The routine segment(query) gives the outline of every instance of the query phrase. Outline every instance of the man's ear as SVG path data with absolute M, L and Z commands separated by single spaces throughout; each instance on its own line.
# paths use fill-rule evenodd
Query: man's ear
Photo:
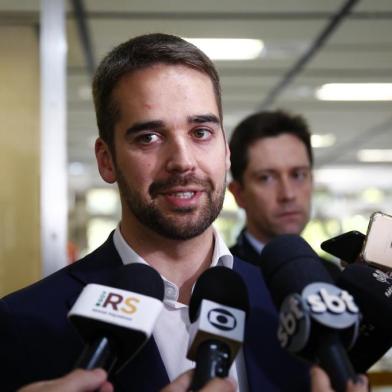
M 114 183 L 116 180 L 116 173 L 113 156 L 106 142 L 105 142 L 100 138 L 98 138 L 95 143 L 95 154 L 97 162 L 99 172 L 103 180 L 108 183 Z
M 233 195 L 235 199 L 238 206 L 242 208 L 244 208 L 243 195 L 243 187 L 238 181 L 234 180 L 233 181 L 229 183 L 228 187 L 230 191 Z
M 231 162 L 230 158 L 231 154 L 228 143 L 227 142 L 225 138 L 225 161 L 226 171 L 228 171 L 229 170 L 231 166 Z

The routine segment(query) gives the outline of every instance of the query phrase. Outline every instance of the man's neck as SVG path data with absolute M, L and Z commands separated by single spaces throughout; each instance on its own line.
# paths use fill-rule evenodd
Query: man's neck
M 135 225 L 128 225 L 122 221 L 120 225 L 120 231 L 125 240 L 132 249 L 155 269 L 164 277 L 178 286 L 180 290 L 179 302 L 188 303 L 190 298 L 192 287 L 202 272 L 206 270 L 211 264 L 214 246 L 214 236 L 212 227 L 210 227 L 199 236 L 186 240 L 174 240 L 162 236 L 145 227 L 135 230 Z
M 258 241 L 262 244 L 264 245 L 268 243 L 271 239 L 271 238 L 263 233 L 262 233 L 253 225 L 248 222 L 246 224 L 246 231 L 251 235 Z

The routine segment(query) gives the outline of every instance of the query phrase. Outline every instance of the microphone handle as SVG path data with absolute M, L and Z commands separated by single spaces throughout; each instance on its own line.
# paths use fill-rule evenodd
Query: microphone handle
M 348 380 L 356 382 L 358 378 L 350 361 L 346 351 L 343 346 L 337 333 L 326 329 L 320 335 L 317 353 L 320 365 L 327 373 L 329 375 L 333 389 L 337 392 L 345 392 Z
M 110 342 L 108 338 L 104 337 L 100 337 L 87 344 L 82 352 L 75 365 L 75 368 L 79 368 L 89 370 L 97 368 L 102 368 L 109 372 L 112 368 L 117 358 L 115 357 L 113 349 Z
M 228 376 L 231 360 L 231 354 L 229 346 L 222 341 L 210 339 L 203 342 L 198 346 L 196 357 L 196 366 L 190 390 L 192 391 L 196 391 L 200 389 L 210 380 L 215 377 L 219 377 L 223 378 Z

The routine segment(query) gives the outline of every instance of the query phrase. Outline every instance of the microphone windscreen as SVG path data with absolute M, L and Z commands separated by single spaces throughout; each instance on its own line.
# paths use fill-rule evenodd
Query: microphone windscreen
M 265 280 L 271 292 L 275 304 L 279 307 L 285 298 L 289 295 L 295 293 L 301 293 L 304 287 L 315 282 L 333 283 L 331 278 L 318 256 L 308 243 L 300 236 L 292 234 L 284 234 L 276 237 L 266 244 L 261 253 L 260 262 L 263 266 L 263 272 Z
M 241 277 L 234 271 L 228 268 L 220 266 L 210 268 L 203 272 L 198 279 L 195 285 L 190 302 L 189 309 L 189 317 L 192 324 L 197 318 L 199 308 L 202 300 L 205 299 L 212 301 L 219 304 L 243 310 L 247 314 L 249 310 L 249 304 L 247 288 Z
M 162 301 L 164 297 L 164 283 L 159 273 L 154 269 L 146 264 L 138 263 L 133 263 L 124 265 L 118 268 L 114 271 L 108 284 L 109 286 L 145 295 Z
M 392 336 L 391 332 L 392 326 L 392 279 L 386 274 L 367 265 L 359 263 L 353 263 L 345 268 L 337 282 L 340 287 L 346 290 L 353 296 L 363 315 L 358 340 L 349 352 L 350 358 L 355 368 L 359 372 L 365 372 L 379 360 L 392 346 Z
M 120 267 L 113 271 L 107 281 L 110 286 L 91 283 L 85 286 L 81 293 L 68 314 L 70 320 L 87 344 L 88 350 L 92 347 L 94 357 L 99 350 L 95 348 L 95 342 L 101 342 L 103 337 L 110 342 L 110 352 L 118 359 L 116 365 L 117 370 L 122 366 L 139 351 L 151 335 L 156 321 L 163 307 L 162 300 L 164 296 L 164 284 L 158 272 L 148 265 L 139 263 L 133 263 Z M 90 350 L 86 353 L 86 358 L 90 361 Z M 82 353 L 83 361 L 85 356 Z
M 356 302 L 360 308 L 366 319 L 371 320 L 373 324 L 381 328 L 390 330 L 392 327 L 392 279 L 385 273 L 369 266 L 365 264 L 358 263 L 354 263 L 347 266 L 342 272 L 336 284 L 351 293 L 354 297 Z

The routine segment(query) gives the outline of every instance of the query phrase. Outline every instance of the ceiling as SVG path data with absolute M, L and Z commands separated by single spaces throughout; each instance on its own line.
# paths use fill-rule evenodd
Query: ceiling
M 327 82 L 392 82 L 392 0 L 370 0 L 354 1 L 350 12 L 331 26 L 337 14 L 348 1 L 344 0 L 317 1 L 313 0 L 242 0 L 200 1 L 172 0 L 139 0 L 127 1 L 87 0 L 67 3 L 68 73 L 67 79 L 68 99 L 68 151 L 71 186 L 82 187 L 103 183 L 98 179 L 93 152 L 93 144 L 97 134 L 90 90 L 90 71 L 110 49 L 133 36 L 149 32 L 165 32 L 187 37 L 236 38 L 256 38 L 264 40 L 265 50 L 257 60 L 216 62 L 222 81 L 225 129 L 229 135 L 234 126 L 246 115 L 262 108 L 282 108 L 304 115 L 317 135 L 333 134 L 336 140 L 335 146 L 315 149 L 316 168 L 345 167 L 360 167 L 364 173 L 382 173 L 384 181 L 391 189 L 392 181 L 384 177 L 391 164 L 360 163 L 357 158 L 357 149 L 392 149 L 392 101 L 358 102 L 319 101 L 315 97 L 315 89 Z M 29 21 L 39 24 L 39 1 L 0 0 L 0 22 L 8 19 Z M 329 26 L 331 31 L 322 39 Z M 81 31 L 85 31 L 85 39 L 81 38 Z M 75 4 L 83 5 L 78 11 Z

